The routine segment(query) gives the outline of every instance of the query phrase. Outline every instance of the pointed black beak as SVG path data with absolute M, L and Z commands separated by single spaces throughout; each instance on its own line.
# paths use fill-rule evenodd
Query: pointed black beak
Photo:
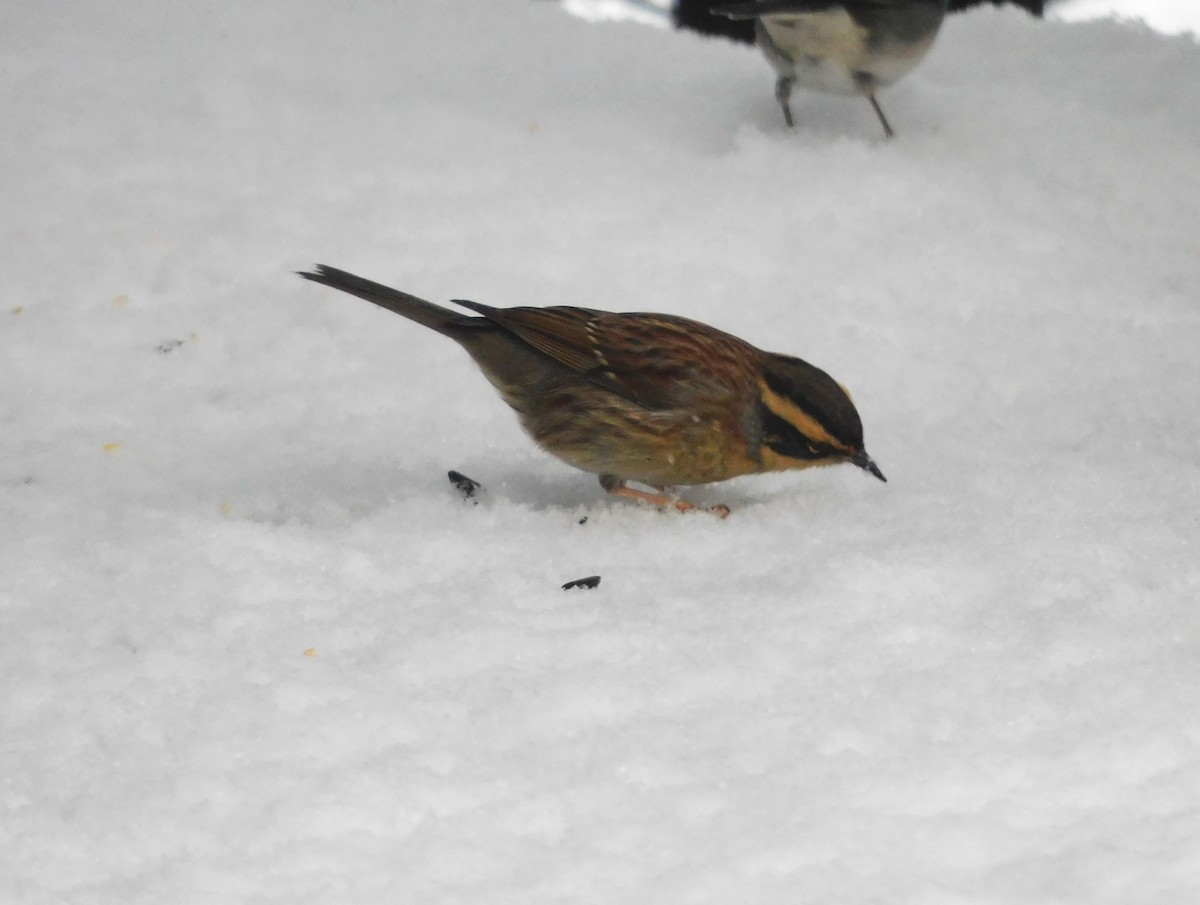
M 880 480 L 886 483 L 888 481 L 879 468 L 864 450 L 848 458 L 850 462 L 870 473 Z

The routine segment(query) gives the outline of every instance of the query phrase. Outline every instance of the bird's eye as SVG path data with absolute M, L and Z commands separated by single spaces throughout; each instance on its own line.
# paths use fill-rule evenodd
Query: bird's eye
M 806 444 L 809 451 L 815 456 L 819 456 L 823 454 L 823 451 L 816 445 L 810 442 Z

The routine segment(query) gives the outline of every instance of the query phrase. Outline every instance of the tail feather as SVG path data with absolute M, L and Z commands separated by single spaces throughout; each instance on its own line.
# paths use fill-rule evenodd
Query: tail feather
M 363 278 L 341 270 L 323 265 L 316 265 L 315 272 L 297 272 L 301 277 L 354 295 L 444 334 L 466 322 L 478 320 L 432 303 L 415 296 Z

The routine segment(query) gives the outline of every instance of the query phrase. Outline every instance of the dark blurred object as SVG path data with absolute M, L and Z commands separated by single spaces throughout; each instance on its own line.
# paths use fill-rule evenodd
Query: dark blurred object
M 478 482 L 454 470 L 450 470 L 447 474 L 448 479 L 462 494 L 465 499 L 472 499 L 481 486 Z
M 712 13 L 709 8 L 718 4 L 721 0 L 673 0 L 672 19 L 676 27 L 707 34 L 723 36 L 747 44 L 755 44 L 755 30 L 753 20 L 734 20 Z M 955 12 L 989 2 L 993 5 L 1001 5 L 1005 0 L 948 0 L 948 11 Z M 1039 17 L 1043 15 L 1045 0 L 1007 0 L 1008 2 L 1023 8 Z
M 590 589 L 595 589 L 599 584 L 602 578 L 598 575 L 591 576 L 570 581 L 561 586 L 563 590 L 567 590 L 575 588 Z
M 700 33 L 727 37 L 743 43 L 755 44 L 755 25 L 753 20 L 732 20 L 725 16 L 713 14 L 710 10 L 711 6 L 715 5 L 714 0 L 674 0 L 672 8 L 672 20 L 676 28 L 692 30 Z

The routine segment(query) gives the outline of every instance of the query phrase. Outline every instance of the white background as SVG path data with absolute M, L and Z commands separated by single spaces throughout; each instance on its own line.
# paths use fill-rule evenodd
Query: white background
M 9 2 L 0 13 L 0 249 L 0 900 L 16 903 L 1038 903 L 1193 903 L 1200 900 L 1200 450 L 1198 446 L 1200 46 L 1124 24 L 1058 24 L 988 7 L 950 18 L 927 62 L 881 98 L 899 137 L 886 142 L 866 101 L 796 93 L 797 129 L 783 129 L 768 67 L 752 48 L 628 23 L 588 25 L 546 2 L 196 2 Z M 664 311 L 696 317 L 826 368 L 853 391 L 886 486 L 849 467 L 738 480 L 691 494 L 733 508 L 730 519 L 662 514 L 604 497 L 595 481 L 536 450 L 463 352 L 432 332 L 291 274 L 320 260 L 432 298 Z M 444 476 L 453 467 L 486 484 L 481 505 L 464 504 Z M 561 591 L 563 581 L 600 573 L 596 591 Z

